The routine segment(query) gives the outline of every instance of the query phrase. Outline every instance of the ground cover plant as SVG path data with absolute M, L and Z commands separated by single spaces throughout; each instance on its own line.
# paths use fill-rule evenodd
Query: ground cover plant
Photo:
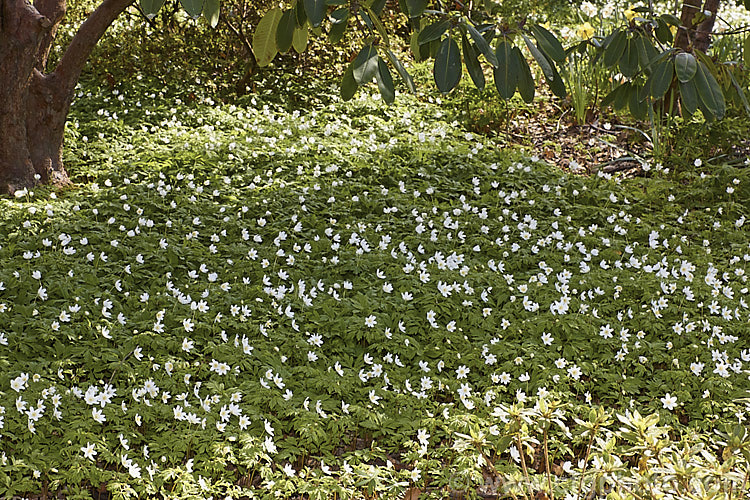
M 625 181 L 605 175 L 582 177 L 508 151 L 446 119 L 445 110 L 407 96 L 390 107 L 366 93 L 348 103 L 337 102 L 333 88 L 328 106 L 288 113 L 271 94 L 252 95 L 231 105 L 219 105 L 196 85 L 177 96 L 169 89 L 145 91 L 136 86 L 80 92 L 67 128 L 69 164 L 77 182 L 75 189 L 23 191 L 2 202 L 0 226 L 0 495 L 87 497 L 250 498 L 395 498 L 462 494 L 531 497 L 541 490 L 570 499 L 596 493 L 636 498 L 717 494 L 719 498 L 740 498 L 747 487 L 748 338 L 747 273 L 750 251 L 746 222 L 750 183 L 746 169 L 695 162 L 693 171 L 676 175 L 660 164 L 643 164 L 647 177 Z

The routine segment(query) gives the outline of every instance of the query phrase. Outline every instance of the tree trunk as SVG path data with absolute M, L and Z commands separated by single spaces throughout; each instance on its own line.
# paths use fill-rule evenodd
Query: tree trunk
M 62 162 L 62 153 L 65 123 L 78 79 L 91 52 L 111 23 L 134 0 L 104 0 L 81 26 L 52 73 L 45 74 L 47 60 L 59 24 L 66 10 L 66 0 L 35 0 L 33 5 L 27 0 L 0 0 L 0 193 L 13 193 L 41 182 L 63 185 L 71 184 Z
M 710 36 L 713 29 L 717 14 L 720 4 L 720 0 L 706 0 L 705 4 L 700 0 L 684 0 L 681 15 L 681 26 L 677 34 L 675 41 L 675 46 L 683 50 L 688 51 L 696 49 L 705 53 L 710 45 Z M 699 22 L 695 23 L 695 16 L 700 13 L 711 13 Z

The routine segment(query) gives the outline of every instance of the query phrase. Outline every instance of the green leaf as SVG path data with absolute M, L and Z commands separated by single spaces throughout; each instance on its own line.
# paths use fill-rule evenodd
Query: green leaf
M 631 114 L 638 120 L 643 120 L 646 118 L 648 111 L 648 104 L 647 100 L 641 100 L 639 89 L 636 85 L 630 86 L 628 97 L 628 103 Z
M 666 44 L 671 44 L 673 40 L 673 35 L 668 24 L 663 19 L 659 18 L 657 21 L 657 26 L 655 32 L 656 37 L 661 43 Z
M 618 29 L 612 36 L 608 44 L 604 50 L 603 62 L 607 67 L 611 67 L 618 63 L 623 55 L 628 44 L 628 38 L 626 32 Z
M 750 104 L 747 99 L 741 85 L 739 83 L 735 77 L 733 72 L 730 71 L 729 73 L 733 87 L 734 87 L 747 114 L 750 116 Z
M 462 34 L 462 49 L 464 61 L 465 64 L 470 77 L 477 88 L 480 92 L 484 90 L 486 82 L 484 73 L 478 60 L 477 50 L 470 44 L 465 34 Z
M 457 86 L 460 80 L 462 71 L 461 58 L 458 45 L 449 35 L 441 44 L 436 54 L 433 72 L 435 81 L 438 88 L 442 93 L 447 93 Z
M 296 27 L 296 21 L 294 13 L 292 10 L 286 10 L 282 15 L 277 26 L 276 35 L 276 42 L 277 50 L 282 53 L 288 52 L 292 46 L 294 34 Z
M 692 80 L 696 73 L 697 69 L 697 62 L 695 58 L 692 54 L 685 52 L 681 52 L 675 56 L 674 66 L 675 64 L 675 71 L 680 82 L 684 83 Z
M 451 22 L 449 18 L 429 25 L 422 29 L 418 36 L 417 42 L 421 45 L 431 42 L 431 41 L 440 39 L 449 27 Z
M 644 36 L 638 35 L 632 40 L 634 40 L 638 56 L 638 62 L 641 68 L 649 73 L 652 62 L 660 55 L 650 39 Z
M 513 45 L 502 38 L 496 48 L 496 53 L 498 61 L 498 67 L 494 69 L 494 78 L 496 87 L 500 95 L 504 99 L 510 99 L 515 92 L 520 71 L 520 64 L 517 60 L 517 56 L 513 50 Z
M 386 50 L 386 54 L 389 60 L 396 70 L 406 85 L 410 92 L 415 93 L 416 89 L 412 78 L 406 70 L 402 63 L 398 59 L 395 55 L 391 50 Z
M 723 118 L 726 110 L 724 97 L 718 83 L 707 67 L 699 61 L 694 81 L 696 85 L 698 95 L 700 100 L 706 108 L 715 118 L 719 119 Z
M 374 77 L 378 69 L 378 58 L 377 51 L 371 43 L 363 47 L 353 62 L 352 66 L 354 80 L 360 85 L 371 82 Z
M 313 27 L 319 26 L 325 18 L 326 10 L 326 4 L 325 0 L 304 0 L 304 5 L 307 16 L 309 20 Z
M 369 17 L 381 38 L 386 47 L 390 47 L 390 40 L 386 30 L 384 26 L 374 11 L 368 7 L 365 7 Z
M 422 15 L 428 4 L 428 0 L 406 0 L 407 10 L 408 8 L 408 14 L 410 18 L 416 18 Z
M 662 14 L 659 18 L 659 19 L 672 26 L 678 27 L 678 29 L 681 25 L 681 20 L 677 17 L 671 14 Z
M 203 16 L 208 22 L 211 27 L 214 28 L 218 25 L 220 14 L 220 5 L 219 0 L 205 0 L 205 3 L 203 11 Z
M 671 84 L 674 76 L 674 66 L 672 60 L 666 59 L 657 64 L 654 68 L 650 78 L 651 82 L 650 89 L 651 96 L 655 99 L 659 99 L 665 95 Z
M 548 82 L 554 79 L 554 73 L 551 65 L 547 58 L 538 48 L 531 40 L 526 34 L 522 33 L 522 36 L 528 48 L 532 55 L 539 65 L 544 75 Z
M 750 35 L 746 36 L 746 37 L 744 41 L 744 45 L 743 49 L 744 53 L 744 60 L 745 66 L 746 66 L 750 67 Z M 750 6 L 748 9 L 750 10 Z
M 533 102 L 535 91 L 535 83 L 528 63 L 518 47 L 514 47 L 513 49 L 520 64 L 520 68 L 518 80 L 518 91 L 525 103 L 529 103 Z
M 140 5 L 141 9 L 144 13 L 148 19 L 153 19 L 158 11 L 159 11 L 164 4 L 165 0 L 140 0 Z
M 304 3 L 300 0 L 295 3 L 294 9 L 297 22 L 297 26 L 301 27 L 306 25 L 308 20 L 306 12 L 304 7 Z
M 534 37 L 537 41 L 541 50 L 553 61 L 557 62 L 561 62 L 565 60 L 566 56 L 565 50 L 559 40 L 549 31 L 542 26 L 537 24 L 531 26 L 531 31 Z
M 381 14 L 384 8 L 387 3 L 387 0 L 374 0 L 370 6 L 367 8 L 371 9 L 378 17 Z
M 553 79 L 547 82 L 549 86 L 554 95 L 561 99 L 565 99 L 567 95 L 567 91 L 564 82 L 561 77 L 555 65 L 551 63 L 551 67 L 553 72 Z
M 606 96 L 602 100 L 600 105 L 603 109 L 611 104 L 615 110 L 620 109 L 624 106 L 625 99 L 624 101 L 623 95 L 627 95 L 629 83 L 625 83 L 620 85 L 613 90 Z
M 348 20 L 350 13 L 349 8 L 342 8 L 334 11 L 331 16 L 333 20 L 330 27 L 329 34 L 329 41 L 333 44 L 338 43 L 343 37 L 348 25 Z
M 688 82 L 679 82 L 680 93 L 682 106 L 682 110 L 686 112 L 689 117 L 698 109 L 698 103 L 699 99 L 695 80 L 689 80 Z
M 384 101 L 388 104 L 392 104 L 395 100 L 395 89 L 392 77 L 387 65 L 383 59 L 378 58 L 378 70 L 376 73 L 377 84 L 381 95 Z
M 301 53 L 305 51 L 308 43 L 308 29 L 306 25 L 304 26 L 295 28 L 292 45 L 297 53 Z
M 489 63 L 496 67 L 497 67 L 498 63 L 496 55 L 487 41 L 479 31 L 471 25 L 467 23 L 465 25 L 468 32 L 479 50 L 485 57 Z
M 261 67 L 268 65 L 273 59 L 278 51 L 276 43 L 276 34 L 277 26 L 283 13 L 280 8 L 273 8 L 266 13 L 257 25 L 253 38 L 252 44 L 257 63 Z
M 624 52 L 619 64 L 620 72 L 625 76 L 629 78 L 633 77 L 638 70 L 638 51 L 635 42 L 631 39 L 627 39 L 626 46 Z
M 355 79 L 354 79 L 352 66 L 350 65 L 345 72 L 342 79 L 341 87 L 340 92 L 341 98 L 345 101 L 350 100 L 355 94 L 358 88 L 358 85 Z
M 180 0 L 180 3 L 188 15 L 194 19 L 197 19 L 201 15 L 203 8 L 203 0 Z

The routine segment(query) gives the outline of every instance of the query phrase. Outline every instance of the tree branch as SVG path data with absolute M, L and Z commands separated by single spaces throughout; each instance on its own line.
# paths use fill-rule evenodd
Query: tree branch
M 92 51 L 109 26 L 134 0 L 104 0 L 81 26 L 70 43 L 52 75 L 65 94 L 71 94 L 77 82 L 83 68 Z
M 36 67 L 39 71 L 44 72 L 57 30 L 67 10 L 66 0 L 35 0 L 34 7 L 51 22 L 51 26 L 47 33 L 43 36 L 37 54 L 37 58 Z

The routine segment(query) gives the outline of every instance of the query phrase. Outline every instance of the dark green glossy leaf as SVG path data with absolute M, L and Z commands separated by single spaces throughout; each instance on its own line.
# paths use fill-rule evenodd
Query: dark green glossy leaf
M 276 29 L 282 15 L 282 11 L 278 7 L 268 11 L 259 22 L 255 30 L 253 37 L 252 46 L 258 65 L 262 67 L 268 65 L 273 59 L 277 53 L 276 38 Z
M 567 91 L 563 80 L 554 64 L 550 64 L 553 72 L 553 79 L 547 82 L 550 88 L 554 95 L 561 99 L 565 99 L 567 95 Z
M 386 54 L 389 60 L 396 70 L 399 75 L 406 85 L 410 92 L 415 93 L 416 89 L 412 78 L 407 71 L 403 65 L 391 50 L 387 50 Z
M 464 62 L 468 72 L 474 84 L 480 92 L 484 90 L 486 82 L 484 73 L 478 60 L 477 50 L 469 42 L 465 34 L 462 34 L 462 49 Z
M 655 31 L 656 38 L 663 44 L 671 44 L 673 40 L 673 35 L 671 31 L 670 27 L 663 19 L 659 18 L 657 21 L 657 25 Z
M 350 100 L 355 94 L 358 88 L 358 85 L 354 78 L 353 73 L 352 67 L 350 65 L 345 72 L 342 80 L 340 92 L 341 96 L 344 101 Z
M 532 103 L 535 95 L 535 83 L 528 63 L 518 47 L 514 47 L 513 49 L 516 53 L 517 59 L 519 62 L 520 68 L 517 85 L 519 93 L 524 101 L 527 103 Z
M 688 82 L 679 82 L 680 93 L 683 113 L 684 112 L 690 117 L 698 108 L 699 96 L 698 98 L 697 88 L 694 80 L 689 80 Z
M 417 41 L 421 45 L 436 40 L 440 39 L 450 26 L 450 19 L 444 19 L 446 20 L 439 21 L 429 25 L 420 31 Z
M 330 27 L 328 36 L 331 43 L 338 43 L 343 37 L 348 25 L 348 20 L 350 12 L 348 8 L 342 8 L 334 11 L 331 15 L 333 20 Z
M 735 77 L 733 72 L 731 70 L 729 74 L 731 79 L 732 84 L 748 116 L 750 116 L 750 104 L 747 99 L 745 95 L 744 90 Z
M 435 58 L 434 71 L 434 79 L 439 90 L 443 93 L 447 93 L 457 86 L 460 80 L 462 71 L 461 58 L 457 43 L 449 36 L 440 45 Z
M 219 0 L 205 0 L 203 12 L 204 17 L 212 28 L 214 28 L 218 25 L 220 14 L 220 4 Z
M 352 63 L 353 76 L 356 82 L 360 85 L 371 82 L 373 78 L 374 78 L 378 68 L 378 58 L 377 51 L 371 43 L 363 47 Z
M 518 76 L 520 72 L 520 65 L 514 52 L 512 44 L 503 39 L 498 44 L 496 48 L 496 53 L 498 61 L 498 67 L 494 69 L 494 75 L 495 85 L 501 97 L 505 99 L 510 99 L 515 92 L 518 81 Z
M 295 3 L 294 11 L 298 26 L 305 26 L 308 20 L 306 12 L 304 7 L 304 3 L 300 0 Z
M 381 95 L 384 101 L 388 104 L 392 104 L 395 100 L 395 89 L 392 77 L 387 65 L 383 59 L 378 58 L 378 70 L 376 73 L 377 84 Z
M 496 67 L 497 67 L 498 63 L 496 55 L 487 41 L 481 33 L 473 26 L 467 23 L 466 26 L 468 32 L 479 50 L 485 57 L 489 63 Z
M 628 104 L 631 114 L 638 120 L 644 120 L 648 113 L 648 104 L 647 100 L 641 100 L 639 88 L 635 86 L 630 86 L 628 93 Z
M 697 62 L 695 58 L 692 54 L 685 52 L 681 52 L 675 56 L 674 66 L 675 64 L 675 71 L 680 82 L 686 82 L 693 79 L 697 70 Z
M 296 19 L 293 10 L 286 10 L 282 15 L 277 26 L 276 35 L 276 40 L 277 50 L 282 53 L 286 53 L 291 49 L 295 30 L 296 28 Z
M 165 0 L 140 0 L 140 5 L 141 9 L 148 19 L 153 19 L 154 17 L 164 4 Z
M 671 14 L 663 14 L 658 18 L 660 19 L 666 23 L 672 26 L 678 27 L 678 29 L 681 25 L 681 20 L 677 17 Z
M 552 69 L 551 64 L 546 57 L 531 40 L 526 34 L 522 33 L 522 36 L 527 46 L 533 57 L 539 65 L 547 81 L 551 81 L 554 77 L 554 73 Z
M 626 97 L 628 93 L 629 83 L 625 83 L 620 85 L 613 90 L 606 96 L 602 99 L 601 103 L 601 107 L 604 108 L 610 105 L 612 105 L 614 109 L 622 109 L 626 102 Z
M 541 25 L 535 24 L 530 29 L 540 48 L 552 61 L 559 62 L 564 61 L 566 56 L 564 48 L 558 39 L 549 31 Z
M 634 38 L 635 45 L 638 52 L 638 61 L 640 68 L 644 70 L 649 74 L 651 70 L 651 65 L 656 58 L 660 55 L 658 51 L 653 44 L 653 42 L 647 37 L 639 35 Z
M 638 51 L 634 40 L 631 39 L 626 41 L 626 47 L 619 64 L 620 72 L 625 76 L 631 78 L 638 70 Z
M 428 4 L 428 0 L 406 0 L 407 10 L 408 8 L 408 14 L 410 18 L 416 18 L 422 15 Z
M 321 24 L 325 17 L 326 11 L 326 4 L 325 0 L 304 0 L 304 5 L 308 20 L 309 20 L 313 27 L 317 27 Z
M 655 99 L 659 99 L 665 95 L 671 84 L 674 76 L 674 67 L 672 61 L 668 59 L 665 59 L 658 63 L 653 69 L 650 79 L 651 80 L 650 91 L 651 96 Z
M 369 7 L 376 15 L 380 15 L 382 12 L 384 8 L 387 3 L 387 0 L 374 0 L 370 6 Z
M 617 30 L 612 36 L 604 51 L 603 62 L 607 67 L 613 66 L 619 62 L 622 57 L 628 43 L 627 33 L 621 30 Z
M 203 8 L 203 0 L 180 0 L 180 3 L 188 15 L 194 19 L 197 19 L 201 15 Z
M 700 101 L 705 107 L 715 118 L 719 119 L 723 118 L 726 109 L 724 97 L 718 83 L 707 67 L 699 61 L 694 80 Z

